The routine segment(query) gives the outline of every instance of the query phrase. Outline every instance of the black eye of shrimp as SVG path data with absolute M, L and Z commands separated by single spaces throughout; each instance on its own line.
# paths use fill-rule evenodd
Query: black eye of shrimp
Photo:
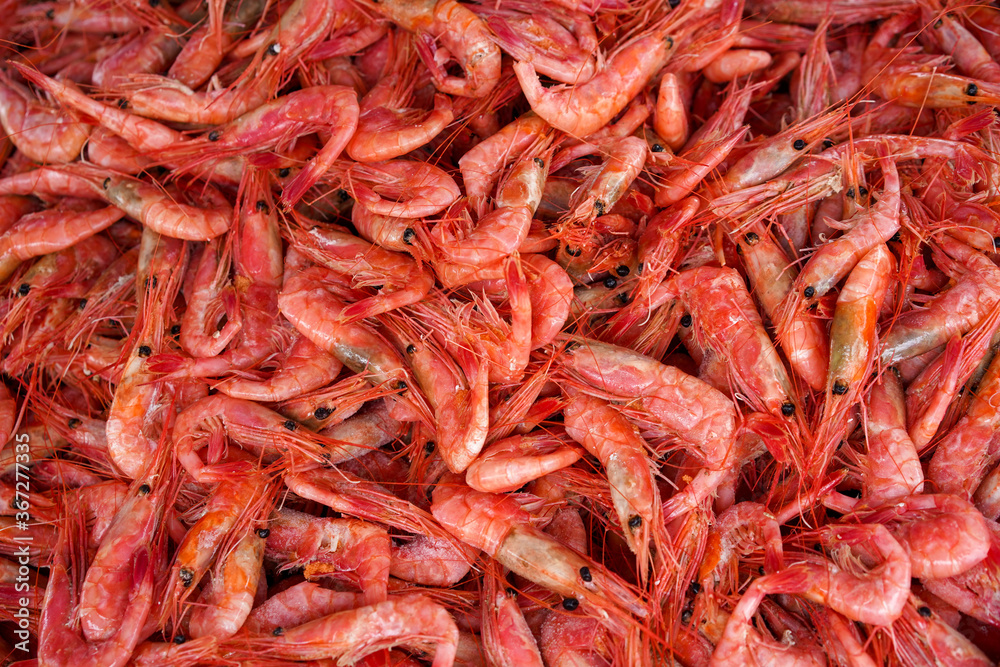
M 173 642 L 178 645 L 183 644 L 187 641 L 184 635 L 179 634 L 174 637 Z
M 142 484 L 138 490 L 139 495 L 143 496 L 148 495 L 151 491 L 151 487 L 147 484 Z
M 822 143 L 824 150 L 831 148 L 835 145 L 834 141 L 832 139 L 826 138 Z
M 642 517 L 638 515 L 634 515 L 628 519 L 628 525 L 631 530 L 637 530 L 642 524 Z
M 276 43 L 272 43 L 267 47 L 266 52 L 265 50 L 266 55 L 273 56 L 277 56 L 280 52 L 280 46 Z
M 606 206 L 604 202 L 600 200 L 595 200 L 594 207 L 595 211 L 599 216 L 603 216 L 605 213 Z
M 566 251 L 567 255 L 574 257 L 578 257 L 582 254 L 582 250 L 574 248 L 567 246 Z
M 106 190 L 110 187 L 111 179 L 112 178 L 108 177 L 102 182 L 102 188 Z
M 932 610 L 926 606 L 922 606 L 917 609 L 919 615 L 924 618 L 930 618 L 932 615 Z
M 796 150 L 803 150 L 806 146 L 806 142 L 801 139 L 796 139 L 793 143 L 793 148 Z
M 835 381 L 831 390 L 833 394 L 837 395 L 841 395 L 845 394 L 848 390 L 848 384 L 842 380 L 839 379 Z
M 846 197 L 854 199 L 855 195 L 855 191 L 853 187 L 849 187 L 845 194 Z
M 409 356 L 410 355 L 414 354 L 416 350 L 416 346 L 413 344 L 409 344 L 406 348 L 406 352 Z
M 533 162 L 536 166 L 540 168 L 544 168 L 545 164 L 544 160 L 542 158 L 536 157 L 534 159 L 533 157 Z
M 613 277 L 609 276 L 609 277 L 605 278 L 603 282 L 604 286 L 608 289 L 614 289 L 617 285 L 617 279 Z
M 568 611 L 573 611 L 579 607 L 579 601 L 575 598 L 565 598 L 562 602 L 562 607 Z
M 270 533 L 269 529 L 264 528 L 260 528 L 255 531 L 258 537 L 262 539 L 266 539 Z
M 692 594 L 697 594 L 701 592 L 702 586 L 697 582 L 692 582 L 690 586 L 690 590 Z
M 296 429 L 297 425 L 293 420 L 286 420 L 283 424 L 284 428 L 291 431 Z
M 592 582 L 593 578 L 591 572 L 587 566 L 582 566 L 579 571 L 581 577 L 586 583 Z
M 753 232 L 749 232 L 743 237 L 746 243 L 751 246 L 756 245 L 759 241 L 759 235 Z
M 664 152 L 664 148 L 661 144 L 657 143 L 654 143 L 651 147 L 652 152 L 657 153 Z
M 795 411 L 795 407 L 793 403 L 789 402 L 784 402 L 781 407 L 782 414 L 785 416 L 792 416 Z
M 629 266 L 624 265 L 620 265 L 615 269 L 615 273 L 620 277 L 624 277 L 630 274 L 630 270 Z
M 19 296 L 25 296 L 29 293 L 31 288 L 30 285 L 26 283 L 22 283 L 19 287 L 17 292 Z
M 180 334 L 181 329 L 180 325 L 173 325 L 170 331 L 172 336 L 176 336 Z
M 78 304 L 78 308 L 82 310 L 86 308 L 88 301 L 86 298 L 81 298 Z
M 680 321 L 681 327 L 687 328 L 692 325 L 692 316 L 688 313 L 687 313 L 681 317 Z
M 77 418 L 71 418 L 68 422 L 68 428 L 75 429 L 82 425 L 82 421 Z
M 263 212 L 267 210 L 267 203 L 263 200 L 258 200 L 255 205 L 255 209 L 259 212 Z
M 811 298 L 815 296 L 816 289 L 812 286 L 807 286 L 803 292 L 805 298 Z
M 286 167 L 287 168 L 283 168 L 279 169 L 278 174 L 280 178 L 284 178 L 287 177 L 290 173 L 291 169 Z
M 403 235 L 403 242 L 408 245 L 411 245 L 413 240 L 416 236 L 416 232 L 411 228 L 405 228 Z
M 272 635 L 276 637 L 281 636 L 284 634 L 284 630 L 281 626 L 274 628 L 273 632 L 272 630 Z
M 435 441 L 430 440 L 425 443 L 424 448 L 425 454 L 429 455 L 433 453 L 435 449 L 436 445 Z
M 187 568 L 181 568 L 178 573 L 178 575 L 183 584 L 185 588 L 190 587 L 193 581 L 194 576 L 194 572 Z
M 144 358 L 148 357 L 152 354 L 152 350 L 150 346 L 143 345 L 138 348 L 138 356 Z
M 334 411 L 327 407 L 318 407 L 314 412 L 314 417 L 318 420 L 322 420 L 328 418 L 332 413 Z
M 968 96 L 978 96 L 978 86 L 974 83 L 969 83 L 965 91 Z

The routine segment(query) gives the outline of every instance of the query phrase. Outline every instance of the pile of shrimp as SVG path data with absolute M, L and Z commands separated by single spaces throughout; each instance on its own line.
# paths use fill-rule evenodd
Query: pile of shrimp
M 933 0 L 0 0 L 0 373 L 0 656 L 15 666 L 318 665 L 414 666 L 991 665 L 1000 658 L 1000 127 L 1000 9 Z

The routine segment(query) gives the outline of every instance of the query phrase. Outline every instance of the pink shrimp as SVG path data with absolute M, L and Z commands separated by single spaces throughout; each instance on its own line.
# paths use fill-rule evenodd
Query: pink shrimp
M 12 143 L 29 158 L 39 163 L 61 163 L 74 161 L 78 156 L 91 131 L 90 127 L 80 122 L 66 113 L 43 105 L 33 98 L 25 88 L 15 83 L 5 75 L 0 77 L 0 124 Z
M 996 624 L 1000 616 L 1000 608 L 995 593 L 1000 572 L 1000 530 L 995 522 L 987 521 L 986 526 L 990 534 L 989 550 L 986 557 L 962 574 L 947 579 L 931 579 L 924 582 L 925 589 L 962 612 L 988 624 Z
M 348 167 L 342 177 L 346 188 L 357 201 L 356 205 L 361 205 L 380 215 L 408 218 L 421 218 L 439 213 L 457 200 L 461 193 L 456 183 L 446 172 L 428 163 L 405 160 L 393 160 L 380 163 L 354 164 Z
M 480 493 L 467 487 L 452 475 L 438 483 L 433 492 L 431 512 L 444 526 L 465 543 L 483 550 L 503 565 L 518 574 L 573 601 L 563 605 L 574 609 L 581 605 L 583 611 L 596 617 L 613 629 L 624 629 L 628 611 L 641 617 L 648 613 L 631 590 L 615 576 L 596 563 L 579 555 L 531 525 L 531 515 L 510 496 Z
M 892 624 L 893 651 L 903 660 L 916 665 L 922 664 L 933 665 L 951 661 L 970 667 L 986 667 L 994 663 L 976 645 L 956 629 L 952 627 L 928 605 L 914 594 L 904 610 L 903 615 Z
M 200 193 L 210 207 L 196 206 L 182 203 L 159 188 L 144 182 L 109 176 L 103 183 L 105 198 L 126 213 L 162 235 L 191 241 L 208 241 L 228 231 L 233 221 L 233 211 L 223 195 L 210 186 L 205 186 Z
M 248 658 L 265 651 L 266 655 L 289 660 L 319 660 L 335 658 L 344 664 L 352 664 L 372 652 L 402 644 L 421 648 L 431 644 L 435 645 L 433 667 L 451 667 L 454 663 L 458 642 L 459 631 L 454 621 L 446 609 L 425 596 L 412 594 L 394 598 L 374 605 L 337 613 L 285 630 L 276 637 L 260 638 L 234 638 L 232 648 L 243 651 Z
M 603 69 L 587 81 L 574 86 L 561 85 L 548 89 L 543 87 L 532 62 L 514 62 L 513 69 L 534 112 L 554 127 L 578 138 L 583 138 L 604 126 L 616 116 L 648 82 L 667 60 L 674 42 L 661 27 L 656 27 L 624 44 L 609 56 Z
M 466 192 L 469 197 L 483 197 L 489 194 L 497 180 L 501 175 L 505 164 L 517 158 L 535 144 L 542 141 L 549 130 L 549 124 L 532 111 L 520 116 L 464 153 L 458 162 Z
M 259 380 L 247 377 L 236 377 L 228 379 L 216 386 L 220 392 L 235 398 L 253 401 L 272 402 L 287 400 L 324 386 L 334 381 L 343 367 L 342 363 L 335 357 L 318 348 L 309 338 L 299 334 L 287 352 L 278 370 L 269 379 Z
M 919 493 L 923 490 L 924 477 L 917 450 L 905 427 L 905 408 L 900 380 L 896 372 L 891 369 L 881 375 L 879 381 L 872 384 L 866 400 L 866 425 L 868 451 L 862 466 L 864 496 L 869 505 L 876 506 L 902 496 Z
M 259 530 L 245 535 L 226 556 L 221 565 L 221 571 L 214 574 L 209 584 L 204 588 L 190 619 L 189 628 L 192 637 L 212 636 L 222 640 L 233 635 L 243 626 L 251 611 L 259 580 L 263 573 L 264 531 Z
M 487 572 L 483 588 L 484 602 L 482 612 L 482 639 L 485 656 L 490 663 L 500 667 L 544 667 L 539 649 L 526 620 L 518 604 L 516 594 L 512 589 L 504 590 L 503 581 L 498 573 Z
M 467 468 L 466 481 L 474 490 L 491 493 L 503 493 L 517 490 L 528 482 L 573 464 L 581 457 L 581 452 L 568 444 L 561 438 L 546 434 L 514 435 L 496 442 L 484 449 L 478 458 Z
M 251 633 L 260 635 L 273 634 L 275 630 L 298 626 L 334 613 L 350 610 L 361 606 L 361 594 L 357 593 L 329 590 L 314 582 L 303 581 L 272 595 L 265 601 L 253 608 L 243 627 Z
M 453 0 L 421 0 L 417 2 L 397 0 L 382 0 L 374 4 L 374 9 L 401 27 L 418 34 L 418 51 L 424 63 L 429 69 L 436 88 L 443 93 L 482 99 L 491 93 L 500 80 L 501 58 L 500 50 L 492 40 L 486 23 L 467 7 Z M 444 65 L 453 58 L 463 71 L 464 77 L 450 75 Z M 435 51 L 435 41 L 440 41 L 444 49 Z M 442 59 L 446 52 L 448 59 Z
M 407 581 L 427 586 L 450 587 L 456 585 L 469 573 L 478 554 L 477 550 L 452 540 L 422 535 L 418 535 L 398 546 L 393 547 L 389 573 L 394 577 Z

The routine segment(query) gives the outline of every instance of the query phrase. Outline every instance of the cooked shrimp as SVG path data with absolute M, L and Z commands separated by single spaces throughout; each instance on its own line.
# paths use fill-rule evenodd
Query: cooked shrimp
M 461 193 L 458 186 L 448 174 L 430 163 L 405 160 L 392 160 L 380 163 L 354 164 L 347 168 L 343 176 L 345 187 L 357 201 L 356 205 L 362 205 L 379 215 L 409 218 L 421 218 L 439 213 L 457 200 Z
M 568 444 L 561 438 L 546 434 L 514 435 L 500 440 L 484 449 L 478 458 L 467 469 L 466 482 L 477 491 L 496 493 L 515 491 L 528 482 L 573 464 L 581 457 L 581 452 Z
M 485 656 L 490 663 L 499 667 L 544 667 L 538 646 L 518 604 L 516 592 L 511 589 L 504 590 L 503 581 L 498 573 L 488 571 L 485 576 L 483 596 L 484 600 L 482 611 L 482 639 Z
M 210 207 L 196 206 L 182 203 L 159 188 L 143 182 L 109 176 L 104 182 L 104 195 L 108 201 L 155 231 L 165 236 L 194 241 L 208 241 L 228 231 L 232 223 L 234 213 L 223 195 L 210 186 L 205 186 L 200 192 Z
M 251 611 L 260 578 L 263 573 L 264 533 L 262 529 L 245 535 L 226 556 L 221 565 L 221 571 L 214 574 L 209 584 L 204 588 L 190 617 L 189 628 L 192 637 L 212 636 L 222 640 L 236 634 L 243 625 Z
M 3 75 L 0 79 L 0 124 L 12 143 L 29 158 L 40 163 L 64 163 L 74 161 L 78 156 L 91 131 L 89 127 L 64 112 L 43 105 L 33 98 L 26 89 Z
M 547 122 L 533 112 L 528 111 L 463 154 L 458 162 L 467 196 L 472 197 L 483 197 L 489 194 L 507 163 L 518 158 L 533 145 L 543 140 L 550 127 Z
M 866 400 L 866 410 L 867 454 L 862 465 L 864 497 L 870 505 L 876 506 L 902 496 L 921 493 L 925 479 L 916 447 L 906 431 L 905 408 L 900 380 L 895 370 L 891 369 L 882 374 L 877 382 L 872 384 Z

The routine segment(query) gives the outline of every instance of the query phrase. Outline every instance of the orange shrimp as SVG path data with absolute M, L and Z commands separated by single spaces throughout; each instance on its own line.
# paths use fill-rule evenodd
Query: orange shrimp
M 665 27 L 657 26 L 625 43 L 609 56 L 603 69 L 587 81 L 574 86 L 561 85 L 548 89 L 543 87 L 532 62 L 515 62 L 513 68 L 524 93 L 534 112 L 554 127 L 578 138 L 583 138 L 608 124 L 636 95 L 666 62 L 673 46 L 673 39 L 667 35 Z
M 902 496 L 919 493 L 923 490 L 924 476 L 916 447 L 906 431 L 905 408 L 900 380 L 896 371 L 891 369 L 881 375 L 878 381 L 872 384 L 865 402 L 866 414 L 867 454 L 862 465 L 864 497 L 869 505 L 876 506 Z
M 74 161 L 78 156 L 91 131 L 90 127 L 64 112 L 41 104 L 30 95 L 26 88 L 15 83 L 6 74 L 0 77 L 0 124 L 12 143 L 29 158 L 40 163 L 62 163 Z
M 132 175 L 137 175 L 153 165 L 153 160 L 135 149 L 123 138 L 102 126 L 97 126 L 93 130 L 85 143 L 80 156 L 86 161 L 111 172 Z
M 250 614 L 263 570 L 264 542 L 265 533 L 263 529 L 247 533 L 226 556 L 221 565 L 221 572 L 214 573 L 210 582 L 203 590 L 190 617 L 189 627 L 192 638 L 211 636 L 219 639 L 225 639 L 237 633 Z
M 547 434 L 517 435 L 500 440 L 485 448 L 478 458 L 466 470 L 466 481 L 469 486 L 478 491 L 490 493 L 503 493 L 517 490 L 529 482 L 555 471 L 571 465 L 581 458 L 582 453 L 562 438 Z
M 361 594 L 357 593 L 329 590 L 314 582 L 304 581 L 271 595 L 262 603 L 254 607 L 247 619 L 244 628 L 253 634 L 260 635 L 273 634 L 276 629 L 296 627 L 331 614 L 360 607 Z
M 362 205 L 379 215 L 407 218 L 421 218 L 439 213 L 457 200 L 461 192 L 454 180 L 443 170 L 429 163 L 404 160 L 392 160 L 380 163 L 365 164 L 359 163 L 350 165 L 343 174 L 342 179 L 346 188 L 357 201 L 356 205 Z
M 447 476 L 434 487 L 431 510 L 435 518 L 463 542 L 483 550 L 508 569 L 564 597 L 563 606 L 569 609 L 580 608 L 614 630 L 624 630 L 628 612 L 644 618 L 649 612 L 626 584 L 600 565 L 578 554 L 531 525 L 531 515 L 511 496 L 481 493 L 466 486 L 453 476 Z
M 269 379 L 259 380 L 247 377 L 235 377 L 228 379 L 217 385 L 219 391 L 234 398 L 253 401 L 272 402 L 287 400 L 322 387 L 334 381 L 343 367 L 342 363 L 335 357 L 318 348 L 310 339 L 299 334 L 288 350 L 278 370 Z
M 111 203 L 158 233 L 168 237 L 194 241 L 208 241 L 228 231 L 233 221 L 233 209 L 222 194 L 210 186 L 205 185 L 200 194 L 210 207 L 190 205 L 177 201 L 175 193 L 169 194 L 157 187 L 144 182 L 116 177 L 108 177 L 103 181 L 104 196 Z
M 518 604 L 516 592 L 511 589 L 504 590 L 503 581 L 499 573 L 487 570 L 483 587 L 482 632 L 482 641 L 485 655 L 489 663 L 502 667 L 522 666 L 527 667 L 544 667 L 538 645 Z
M 467 196 L 474 198 L 487 196 L 502 173 L 505 164 L 518 158 L 536 143 L 544 141 L 546 135 L 550 130 L 548 123 L 531 110 L 491 135 L 464 153 L 458 162 Z
M 902 106 L 909 107 L 937 109 L 963 107 L 969 104 L 982 103 L 992 105 L 1000 104 L 1000 84 L 988 82 L 980 79 L 936 72 L 908 71 L 903 68 L 892 68 L 878 79 L 877 92 L 883 99 L 890 100 Z
M 689 97 L 688 92 L 685 88 L 685 80 L 678 74 L 667 72 L 661 78 L 654 113 L 653 126 L 657 134 L 672 151 L 678 151 L 687 143 L 690 132 L 690 124 L 686 102 Z

